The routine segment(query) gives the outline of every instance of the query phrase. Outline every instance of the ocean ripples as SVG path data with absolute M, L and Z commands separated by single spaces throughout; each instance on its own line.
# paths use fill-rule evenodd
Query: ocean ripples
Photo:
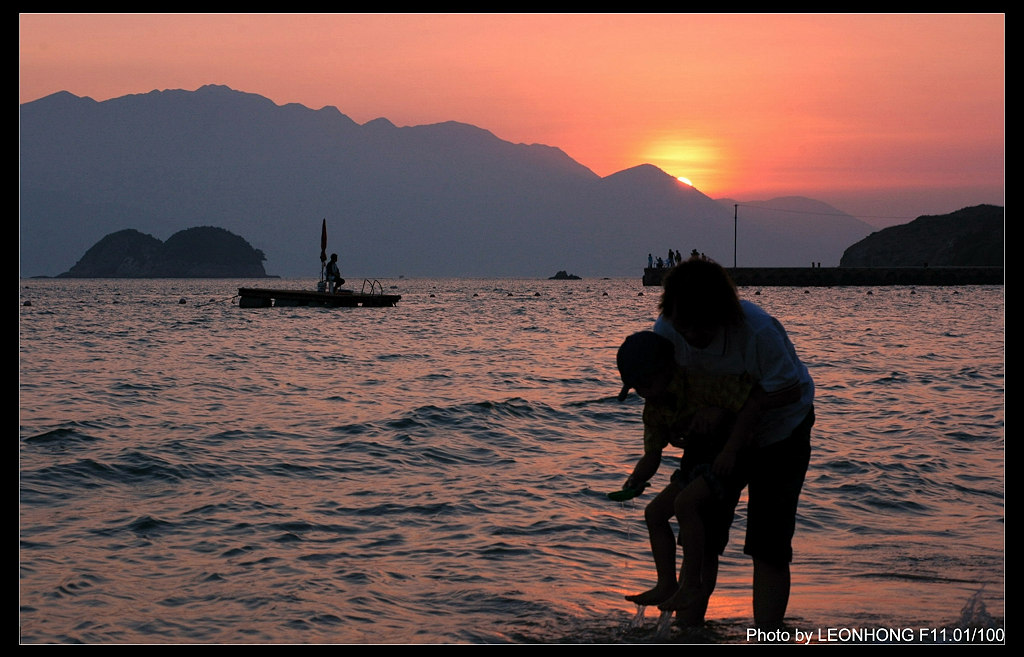
M 72 428 L 62 427 L 36 435 L 27 436 L 22 440 L 26 445 L 56 447 L 63 449 L 68 448 L 80 443 L 85 444 L 93 443 L 99 439 L 77 428 Z
M 33 307 L 21 311 L 20 503 L 21 639 L 33 643 L 220 643 L 657 642 L 651 621 L 636 624 L 622 594 L 647 589 L 654 577 L 642 516 L 648 495 L 622 504 L 608 501 L 642 453 L 641 401 L 634 396 L 619 404 L 614 352 L 621 338 L 654 322 L 654 298 L 639 298 L 633 281 L 597 281 L 567 289 L 563 281 L 399 281 L 403 301 L 392 309 L 247 309 L 207 300 L 225 298 L 217 283 L 76 281 L 32 283 Z M 756 298 L 786 324 L 819 385 L 812 463 L 801 501 L 792 614 L 820 624 L 953 620 L 975 585 L 988 584 L 987 610 L 1001 615 L 1003 520 L 1003 383 L 1001 289 L 945 294 L 771 289 Z M 739 642 L 749 617 L 749 559 L 742 554 L 746 502 L 741 503 L 722 565 L 712 622 L 701 636 L 673 631 L 670 641 Z M 678 455 L 667 455 L 654 486 L 666 483 Z

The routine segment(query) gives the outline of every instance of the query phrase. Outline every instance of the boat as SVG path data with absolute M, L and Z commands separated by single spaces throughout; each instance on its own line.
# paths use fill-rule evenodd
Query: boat
M 401 294 L 384 294 L 382 285 L 376 280 L 364 279 L 360 293 L 346 289 L 336 289 L 332 292 L 326 276 L 327 249 L 327 237 L 326 218 L 323 218 L 320 245 L 321 274 L 316 290 L 302 290 L 238 287 L 239 307 L 246 308 L 319 306 L 324 307 L 394 307 L 401 298 Z M 344 280 L 340 278 L 339 283 L 344 285 Z
M 364 290 L 358 293 L 351 290 L 339 290 L 333 293 L 319 289 L 314 291 L 287 289 L 243 288 L 238 288 L 239 308 L 320 306 L 325 307 L 394 307 L 401 298 L 399 294 L 385 294 L 379 282 L 365 280 Z M 366 290 L 368 284 L 370 289 Z

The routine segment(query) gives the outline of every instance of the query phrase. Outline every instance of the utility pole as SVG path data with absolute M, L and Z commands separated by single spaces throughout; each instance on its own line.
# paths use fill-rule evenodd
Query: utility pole
M 736 269 L 737 267 L 736 246 L 737 244 L 737 226 L 738 204 L 734 204 L 734 261 L 733 268 Z

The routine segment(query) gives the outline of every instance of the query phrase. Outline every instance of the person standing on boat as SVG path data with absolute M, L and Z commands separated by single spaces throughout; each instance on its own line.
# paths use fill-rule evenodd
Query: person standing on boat
M 336 293 L 338 288 L 345 283 L 345 279 L 341 277 L 340 270 L 338 264 L 338 256 L 336 253 L 332 253 L 330 259 L 326 267 L 326 279 L 331 286 L 330 291 L 332 293 Z

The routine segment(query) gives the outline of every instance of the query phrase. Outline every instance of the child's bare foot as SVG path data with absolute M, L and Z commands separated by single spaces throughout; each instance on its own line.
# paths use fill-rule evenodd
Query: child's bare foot
M 645 606 L 660 604 L 671 598 L 677 589 L 676 585 L 674 583 L 665 585 L 659 584 L 646 592 L 630 595 L 626 595 L 625 599 L 638 605 Z

